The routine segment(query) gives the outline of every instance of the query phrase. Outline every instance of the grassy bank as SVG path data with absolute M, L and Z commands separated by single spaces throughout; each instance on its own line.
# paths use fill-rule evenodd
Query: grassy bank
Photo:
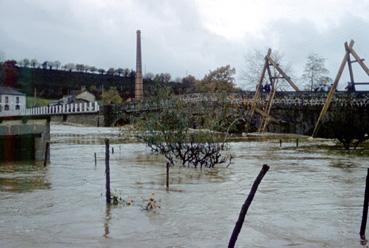
M 44 106 L 49 104 L 52 100 L 43 98 L 27 97 L 26 100 L 26 104 L 27 108 L 29 108 L 35 106 Z

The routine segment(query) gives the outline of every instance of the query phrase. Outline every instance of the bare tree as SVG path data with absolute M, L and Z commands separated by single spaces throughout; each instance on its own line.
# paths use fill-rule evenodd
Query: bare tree
M 57 60 L 53 62 L 53 64 L 56 70 L 57 68 L 57 71 L 60 67 L 61 65 L 61 62 Z
M 325 63 L 326 58 L 320 57 L 318 54 L 315 53 L 311 54 L 307 57 L 307 61 L 305 65 L 304 73 L 302 77 L 306 82 L 306 88 L 310 88 L 310 91 L 312 91 L 318 87 L 321 84 L 328 83 L 325 81 L 329 81 L 329 76 L 328 78 L 329 72 L 327 68 L 326 70 Z
M 197 168 L 197 167 L 204 168 L 202 167 L 212 168 L 219 164 L 224 164 L 229 165 L 231 161 L 228 144 L 214 133 L 203 129 L 196 132 L 190 131 L 191 123 L 191 117 L 187 108 L 184 102 L 178 99 L 172 99 L 170 96 L 170 89 L 165 87 L 159 89 L 156 97 L 153 98 L 153 104 L 162 105 L 161 110 L 156 113 L 147 113 L 142 119 L 138 119 L 135 124 L 139 129 L 145 130 L 144 134 L 139 137 L 150 147 L 153 152 L 161 154 L 165 157 L 171 167 L 177 163 L 183 166 Z
M 39 67 L 39 64 L 37 60 L 36 59 L 32 59 L 30 62 L 31 67 L 36 68 L 38 65 Z
M 23 65 L 24 67 L 28 67 L 30 64 L 30 63 L 29 59 L 25 58 L 24 60 L 23 58 Z
M 124 73 L 124 69 L 123 68 L 119 68 L 115 70 L 115 74 L 119 75 L 120 76 Z
M 130 72 L 131 70 L 127 68 L 125 68 L 123 74 L 124 77 L 129 77 Z
M 91 66 L 89 69 L 90 72 L 95 73 L 97 70 L 98 69 L 94 66 Z
M 245 82 L 244 88 L 248 90 L 255 90 L 256 86 L 259 82 L 263 67 L 264 66 L 266 53 L 257 49 L 253 49 L 255 50 L 250 50 L 246 53 L 245 58 L 245 65 L 244 69 L 241 73 L 241 80 Z M 280 65 L 283 69 L 283 70 L 290 78 L 295 79 L 292 67 L 290 64 L 283 61 L 284 55 L 278 51 L 274 50 L 271 55 L 274 61 Z M 283 90 L 289 86 L 282 80 L 276 87 Z M 265 77 L 263 83 L 266 83 L 269 78 Z M 277 71 L 272 71 L 273 76 Z
M 89 71 L 91 66 L 87 65 L 84 65 L 83 71 L 86 73 Z
M 70 63 L 66 64 L 63 66 L 65 69 L 66 70 L 71 72 L 71 71 L 75 70 L 76 67 L 74 63 Z
M 106 74 L 110 75 L 114 75 L 115 69 L 113 68 L 109 68 L 106 73 Z
M 82 72 L 84 71 L 85 66 L 82 64 L 76 64 L 76 67 L 75 67 L 77 71 Z
M 48 61 L 44 61 L 41 65 L 43 69 L 47 69 L 48 67 Z

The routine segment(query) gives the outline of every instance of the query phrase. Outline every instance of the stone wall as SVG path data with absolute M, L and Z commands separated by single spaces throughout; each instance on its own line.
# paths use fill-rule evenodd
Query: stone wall
M 33 156 L 27 159 L 35 159 L 36 161 L 40 161 L 44 160 L 46 148 L 46 143 L 50 141 L 50 121 L 47 119 L 15 119 L 11 120 L 2 120 L 0 124 L 0 140 L 6 142 L 0 142 L 5 146 L 0 148 L 1 155 L 0 157 L 9 160 L 16 160 L 22 157 L 23 154 L 19 154 L 22 150 L 26 150 L 28 149 L 34 152 Z M 27 141 L 26 143 L 34 147 L 24 147 L 27 149 L 23 149 L 19 147 L 11 147 L 14 146 L 21 146 L 26 142 L 22 142 L 22 140 Z
M 230 94 L 226 95 L 218 94 L 194 94 L 178 96 L 171 99 L 150 102 L 150 99 L 145 99 L 145 101 L 133 102 L 117 105 L 104 106 L 103 111 L 105 119 L 105 126 L 110 126 L 121 123 L 128 123 L 134 117 L 146 112 L 154 112 L 164 108 L 171 108 L 175 107 L 174 102 L 179 99 L 183 101 L 189 109 L 189 113 L 200 115 L 206 109 L 221 109 L 224 104 L 231 105 L 235 110 L 236 114 L 235 118 L 242 116 L 244 117 L 251 105 L 255 92 L 248 92 L 240 94 Z M 265 131 L 284 133 L 293 133 L 311 135 L 318 117 L 325 102 L 328 92 L 305 92 L 277 92 L 272 105 L 271 116 L 278 120 L 280 123 L 270 123 Z M 331 117 L 337 112 L 357 112 L 354 118 L 358 118 L 369 111 L 369 92 L 355 92 L 351 93 L 345 92 L 336 92 L 329 110 L 325 119 L 327 121 L 333 120 Z M 267 95 L 263 93 L 260 100 L 257 104 L 259 109 L 263 109 L 266 103 Z M 254 118 L 257 120 L 252 120 L 254 127 L 258 127 L 258 118 Z M 321 136 L 329 136 L 325 131 L 321 131 Z M 364 117 L 361 124 L 366 126 L 367 122 Z
M 65 123 L 82 125 L 87 126 L 92 126 L 99 127 L 104 126 L 104 115 L 100 113 L 96 114 L 94 113 L 92 114 L 71 114 L 67 115 L 51 116 L 51 121 L 57 123 Z

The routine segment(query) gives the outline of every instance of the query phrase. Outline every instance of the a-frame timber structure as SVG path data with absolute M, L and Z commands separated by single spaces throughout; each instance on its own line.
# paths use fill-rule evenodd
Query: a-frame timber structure
M 270 116 L 270 111 L 272 107 L 277 85 L 279 80 L 286 80 L 295 91 L 299 91 L 299 89 L 296 85 L 275 60 L 271 57 L 272 51 L 269 47 L 267 54 L 264 58 L 264 64 L 256 89 L 255 95 L 254 95 L 248 115 L 249 120 L 251 121 L 253 117 L 255 112 L 261 115 L 261 120 L 260 124 L 258 128 L 258 132 L 264 132 L 265 129 L 270 121 L 278 122 L 279 121 Z M 263 82 L 266 77 L 268 77 L 268 83 L 270 87 L 266 97 L 267 100 L 265 105 L 258 108 L 257 104 L 262 101 L 261 100 L 263 88 Z
M 312 137 L 316 136 L 319 130 L 320 125 L 329 108 L 341 77 L 347 63 L 349 71 L 350 79 L 349 85 L 355 89 L 355 85 L 360 85 L 369 84 L 369 82 L 354 82 L 354 75 L 352 67 L 352 63 L 358 63 L 369 77 L 369 70 L 364 61 L 357 53 L 353 48 L 354 42 L 352 39 L 349 44 L 346 41 L 344 45 L 345 47 L 345 54 L 342 61 L 330 91 L 329 92 L 327 98 L 316 123 L 313 132 Z M 351 55 L 353 58 L 352 60 Z

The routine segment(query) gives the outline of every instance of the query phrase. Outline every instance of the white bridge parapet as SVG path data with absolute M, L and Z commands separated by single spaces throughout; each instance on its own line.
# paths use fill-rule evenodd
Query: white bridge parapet
M 55 115 L 72 114 L 95 113 L 99 112 L 100 108 L 97 102 L 91 102 L 87 103 L 76 103 L 57 105 L 42 106 L 23 109 L 24 110 L 10 111 L 4 111 L 0 112 L 0 117 L 15 116 L 48 116 Z

